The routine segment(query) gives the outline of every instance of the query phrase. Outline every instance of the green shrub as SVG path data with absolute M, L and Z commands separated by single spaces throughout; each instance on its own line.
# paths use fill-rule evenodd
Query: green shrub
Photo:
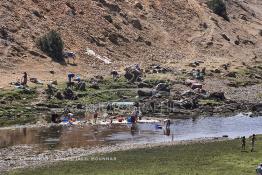
M 226 20 L 229 21 L 229 19 L 227 15 L 226 5 L 223 0 L 210 0 L 207 4 L 210 9 L 216 14 L 222 17 Z
M 38 40 L 38 44 L 39 48 L 49 56 L 55 60 L 55 61 L 62 62 L 64 61 L 63 54 L 64 44 L 60 34 L 57 32 L 53 30 L 43 36 Z

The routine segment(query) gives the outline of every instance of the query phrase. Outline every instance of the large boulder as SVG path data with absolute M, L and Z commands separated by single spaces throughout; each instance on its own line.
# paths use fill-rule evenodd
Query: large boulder
M 131 22 L 131 23 L 133 26 L 135 28 L 139 30 L 142 30 L 142 26 L 139 20 L 137 19 L 133 19 Z
M 225 100 L 226 99 L 224 93 L 225 92 L 212 92 L 211 94 L 210 92 L 209 98 L 217 100 Z
M 60 123 L 60 116 L 58 114 L 54 113 L 52 114 L 51 115 L 51 122 L 54 123 Z
M 236 72 L 230 72 L 225 75 L 228 77 L 236 78 L 237 76 Z
M 103 17 L 108 21 L 108 22 L 113 23 L 113 20 L 111 16 L 109 15 L 107 15 Z
M 100 89 L 99 84 L 94 82 L 95 83 L 92 83 L 89 87 L 89 88 L 96 89 Z
M 168 84 L 164 83 L 160 83 L 154 88 L 157 92 L 158 91 L 170 92 L 170 88 Z
M 141 81 L 142 77 L 141 79 L 142 75 L 142 70 L 141 72 L 140 68 L 130 67 L 128 67 L 124 70 L 126 71 L 124 77 L 131 82 Z
M 94 0 L 100 3 L 105 7 L 107 7 L 110 11 L 119 13 L 121 10 L 121 8 L 116 4 L 111 3 L 105 0 Z
M 66 88 L 63 93 L 65 99 L 71 100 L 75 99 L 75 96 L 73 90 L 69 88 Z
M 116 45 L 120 45 L 120 43 L 124 43 L 122 42 L 126 43 L 130 41 L 122 35 L 121 34 L 113 33 L 109 33 L 107 36 L 110 41 L 114 44 Z
M 138 84 L 138 88 L 151 88 L 153 87 L 149 84 L 144 82 L 141 82 Z
M 137 2 L 135 5 L 135 8 L 137 8 L 141 10 L 143 10 L 143 5 L 141 3 Z
M 84 109 L 84 105 L 79 103 L 79 104 L 76 105 L 76 108 L 79 109 Z
M 198 83 L 197 82 L 196 80 L 186 79 L 184 84 L 188 86 L 190 86 L 194 83 Z
M 217 74 L 221 73 L 221 70 L 219 69 L 213 69 L 215 70 L 211 70 L 211 72 L 215 73 L 219 73 Z
M 61 100 L 65 99 L 64 98 L 61 92 L 57 92 L 55 96 L 57 99 Z
M 130 71 L 126 71 L 126 73 L 124 75 L 125 78 L 130 81 L 133 77 L 133 75 Z
M 196 92 L 195 92 L 191 90 L 187 90 L 183 92 L 182 91 L 181 96 L 186 97 L 190 97 L 196 95 Z
M 80 81 L 77 85 L 77 89 L 81 91 L 85 91 L 86 89 L 86 83 L 81 81 L 81 83 Z
M 149 97 L 153 95 L 153 92 L 150 90 L 138 90 L 138 96 L 141 97 Z
M 254 111 L 261 112 L 262 110 L 262 103 L 259 103 L 254 105 L 253 104 L 252 109 Z
M 176 100 L 168 100 L 166 104 L 169 108 L 180 108 L 181 106 L 181 102 Z
M 173 70 L 170 68 L 163 67 L 158 64 L 153 64 L 149 66 L 146 71 L 148 73 L 163 73 L 164 74 L 168 72 L 172 72 Z
M 46 92 L 48 96 L 48 98 L 50 98 L 55 95 L 55 93 L 59 90 L 52 84 L 48 84 L 47 87 Z
M 203 85 L 200 83 L 192 83 L 191 88 L 194 89 L 198 89 L 196 88 L 201 89 L 202 89 Z
M 180 103 L 180 107 L 186 109 L 192 109 L 196 108 L 197 105 L 195 101 L 194 100 L 184 99 L 186 100 L 181 100 Z

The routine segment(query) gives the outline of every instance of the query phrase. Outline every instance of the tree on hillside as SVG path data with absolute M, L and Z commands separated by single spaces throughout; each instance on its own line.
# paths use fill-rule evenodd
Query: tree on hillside
M 39 48 L 49 56 L 55 60 L 55 61 L 60 62 L 64 62 L 63 54 L 64 44 L 60 34 L 57 32 L 53 30 L 50 31 L 50 32 L 40 38 L 39 37 L 38 44 Z
M 222 17 L 226 20 L 229 21 L 228 14 L 227 16 L 226 3 L 225 5 L 224 0 L 210 0 L 207 4 L 210 9 L 216 14 Z

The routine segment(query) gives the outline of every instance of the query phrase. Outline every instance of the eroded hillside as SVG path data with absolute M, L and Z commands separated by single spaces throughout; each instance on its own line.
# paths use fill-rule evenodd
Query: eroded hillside
M 230 0 L 226 1 L 229 22 L 215 14 L 209 9 L 204 1 L 192 0 L 167 0 L 163 1 L 157 0 L 58 0 L 2 0 L 0 8 L 0 22 L 1 26 L 0 39 L 0 49 L 1 87 L 20 76 L 21 72 L 26 71 L 32 76 L 45 80 L 63 78 L 66 71 L 73 71 L 84 76 L 109 72 L 113 69 L 122 69 L 127 65 L 138 63 L 144 66 L 155 62 L 181 68 L 187 68 L 187 64 L 195 60 L 203 60 L 206 68 L 215 68 L 225 63 L 230 63 L 234 66 L 240 66 L 244 62 L 248 64 L 255 64 L 262 60 L 262 2 L 253 0 L 247 1 Z M 64 65 L 54 62 L 36 47 L 36 42 L 40 36 L 52 29 L 59 31 L 64 39 L 66 49 L 77 53 L 76 65 L 69 64 Z M 100 60 L 85 53 L 88 47 L 101 57 L 105 56 L 111 60 L 112 64 L 105 64 Z M 56 71 L 55 75 L 50 76 L 49 70 Z

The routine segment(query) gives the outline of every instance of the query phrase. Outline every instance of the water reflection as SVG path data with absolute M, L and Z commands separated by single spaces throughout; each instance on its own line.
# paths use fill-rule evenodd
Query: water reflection
M 6 147 L 16 145 L 31 145 L 29 144 L 37 145 L 40 150 L 51 149 L 58 149 L 94 146 L 105 144 L 113 144 L 123 142 L 143 143 L 162 142 L 177 140 L 186 140 L 207 137 L 220 137 L 223 135 L 227 135 L 232 138 L 242 136 L 248 136 L 254 134 L 262 134 L 262 117 L 249 118 L 249 117 L 239 115 L 237 116 L 224 118 L 222 117 L 211 117 L 191 119 L 181 120 L 174 120 L 168 128 L 164 123 L 161 128 L 159 124 L 136 124 L 124 125 L 94 126 L 87 125 L 82 127 L 78 126 L 71 127 L 63 126 L 56 126 L 36 128 L 23 128 L 0 130 L 0 147 Z
M 37 145 L 41 149 L 54 149 L 69 148 L 80 147 L 93 146 L 103 144 L 105 138 L 113 134 L 114 132 L 125 131 L 129 128 L 125 127 L 127 126 L 118 128 L 114 127 L 103 127 L 97 126 L 91 127 L 93 126 L 78 127 L 56 126 L 50 126 L 52 127 L 29 128 L 21 128 L 5 130 L 0 130 L 0 147 L 6 147 L 16 145 Z
M 169 136 L 170 136 L 170 130 L 171 132 L 170 128 L 166 128 L 165 130 L 164 128 L 164 135 Z
M 48 147 L 48 149 L 53 149 L 58 147 L 59 145 L 60 138 L 63 132 L 62 131 L 62 126 L 52 126 L 48 128 L 44 128 L 41 130 L 39 130 L 39 132 L 37 136 L 39 137 L 39 143 L 45 145 L 49 146 Z
M 132 123 L 130 128 L 131 132 L 131 135 L 134 136 L 138 131 L 138 126 L 137 125 L 133 123 L 133 125 Z

